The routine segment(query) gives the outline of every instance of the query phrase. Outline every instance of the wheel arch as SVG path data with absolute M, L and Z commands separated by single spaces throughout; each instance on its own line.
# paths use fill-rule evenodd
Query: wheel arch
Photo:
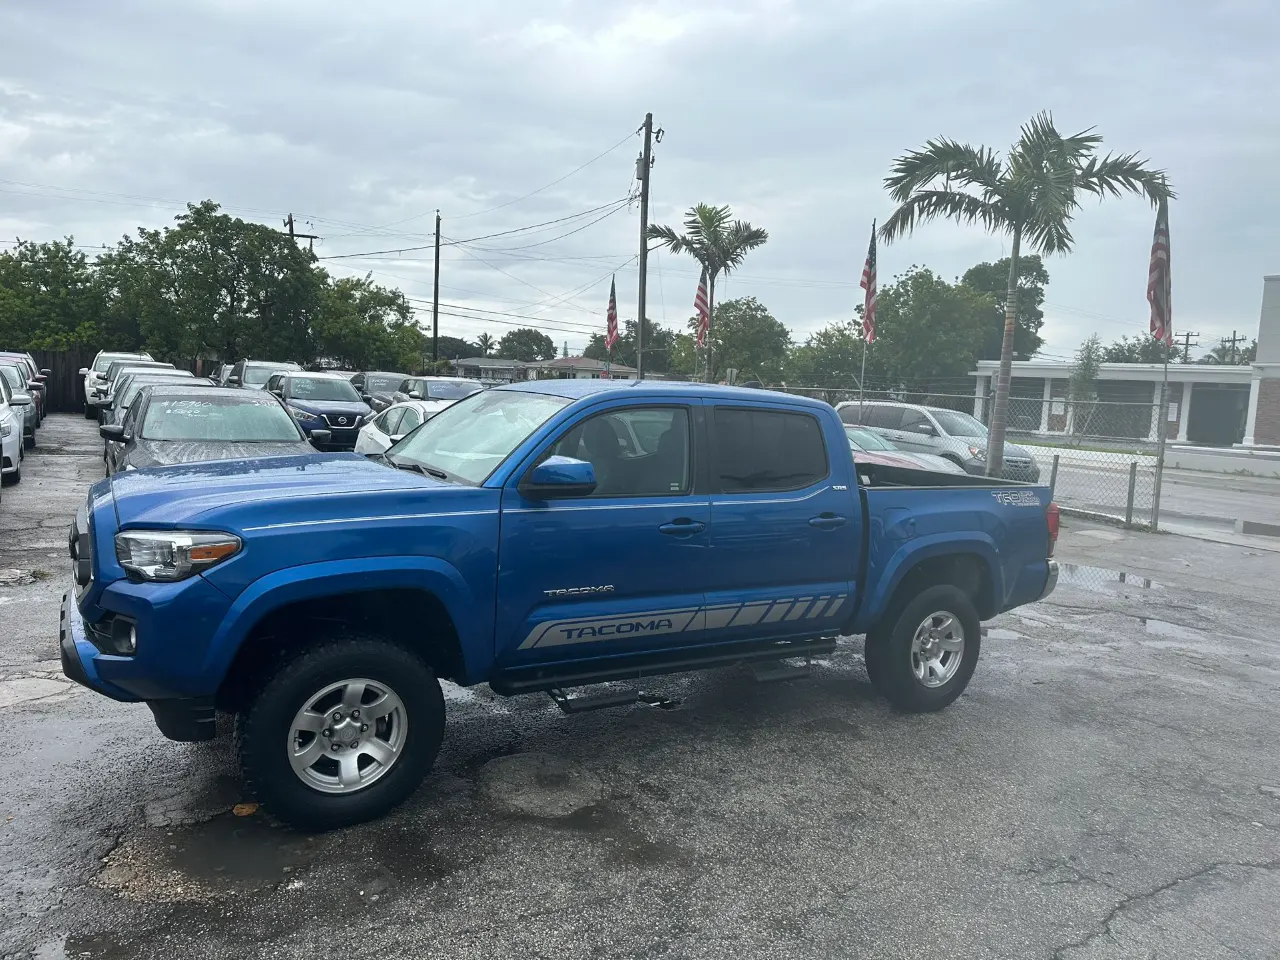
M 982 620 L 991 619 L 999 610 L 1003 587 L 994 545 L 984 540 L 969 540 L 963 542 L 947 541 L 931 543 L 912 541 L 913 547 L 905 548 L 892 558 L 887 566 L 879 588 L 875 590 L 864 623 L 860 624 L 866 630 L 891 617 L 912 596 L 931 585 L 948 583 L 956 586 L 969 596 Z

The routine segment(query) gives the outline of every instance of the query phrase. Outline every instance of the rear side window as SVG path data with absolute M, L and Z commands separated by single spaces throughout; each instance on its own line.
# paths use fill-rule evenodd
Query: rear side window
M 864 425 L 886 429 L 898 429 L 902 424 L 903 408 L 879 405 L 870 408 L 863 420 Z
M 856 425 L 861 422 L 859 418 L 860 408 L 858 404 L 852 404 L 841 408 L 838 413 L 843 423 L 852 425 Z M 866 408 L 861 408 L 865 412 Z
M 714 411 L 716 450 L 712 463 L 714 482 L 721 493 L 763 492 L 799 490 L 818 482 L 828 475 L 828 461 L 820 423 L 809 414 L 717 406 Z

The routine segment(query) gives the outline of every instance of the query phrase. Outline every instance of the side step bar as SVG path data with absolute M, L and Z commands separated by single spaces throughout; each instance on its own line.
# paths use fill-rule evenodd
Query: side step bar
M 490 687 L 498 694 L 508 696 L 619 681 L 633 680 L 643 677 L 731 666 L 736 664 L 797 658 L 810 659 L 831 654 L 836 648 L 836 638 L 820 638 L 811 640 L 793 641 L 758 640 L 615 657 L 602 662 L 558 664 L 549 666 L 524 666 L 504 671 L 490 680 Z

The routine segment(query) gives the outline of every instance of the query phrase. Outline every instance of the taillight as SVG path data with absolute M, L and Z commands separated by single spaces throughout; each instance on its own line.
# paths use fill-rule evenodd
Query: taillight
M 1055 546 L 1059 535 L 1060 525 L 1060 513 L 1058 505 L 1052 501 L 1048 506 L 1046 512 L 1049 539 L 1048 552 L 1049 557 L 1053 556 Z

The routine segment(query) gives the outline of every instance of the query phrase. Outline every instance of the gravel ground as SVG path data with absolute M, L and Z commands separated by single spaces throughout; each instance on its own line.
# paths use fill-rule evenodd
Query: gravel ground
M 64 531 L 89 482 L 100 475 L 100 444 L 87 420 L 61 415 L 49 418 L 19 486 L 6 489 L 0 509 L 0 732 L 6 776 L 0 778 L 0 957 L 495 957 L 1012 957 L 1277 957 L 1280 943 L 1280 764 L 1273 737 L 1280 723 L 1277 553 L 1165 535 L 1132 534 L 1069 520 L 1059 547 L 1065 579 L 1052 599 L 993 620 L 970 691 L 946 712 L 928 717 L 897 715 L 870 693 L 858 639 L 849 639 L 806 680 L 764 686 L 740 669 L 655 680 L 644 688 L 678 701 L 671 710 L 644 706 L 565 717 L 545 698 L 500 699 L 485 688 L 448 690 L 449 725 L 438 769 L 405 807 L 378 823 L 320 836 L 295 835 L 245 806 L 232 758 L 222 744 L 178 745 L 160 738 L 145 707 L 116 704 L 62 681 L 55 659 L 59 601 L 68 575 Z

